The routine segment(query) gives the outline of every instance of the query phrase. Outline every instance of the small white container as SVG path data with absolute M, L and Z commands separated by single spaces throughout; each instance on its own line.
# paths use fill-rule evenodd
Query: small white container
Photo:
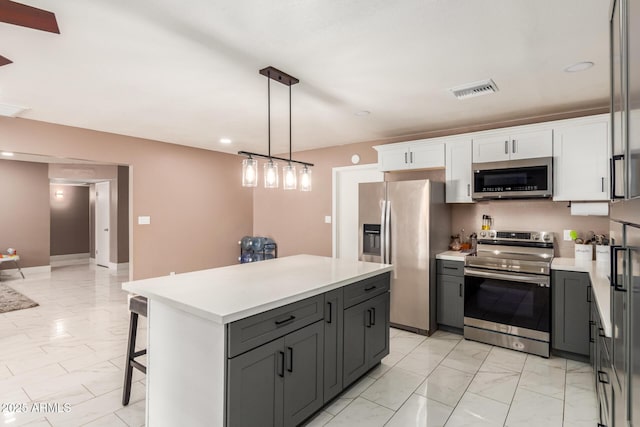
M 575 260 L 581 262 L 591 262 L 593 259 L 593 245 L 589 244 L 575 244 Z
M 597 245 L 595 246 L 596 256 L 596 261 L 599 263 L 606 263 L 610 262 L 610 246 L 606 245 Z

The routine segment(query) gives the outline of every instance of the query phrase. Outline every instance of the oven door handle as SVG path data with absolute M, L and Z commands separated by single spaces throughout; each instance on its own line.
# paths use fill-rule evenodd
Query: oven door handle
M 494 272 L 482 271 L 468 268 L 464 268 L 464 276 L 471 276 L 476 277 L 510 281 L 543 285 L 544 287 L 549 287 L 550 281 L 549 277 L 543 276 L 528 276 L 516 274 L 511 274 Z

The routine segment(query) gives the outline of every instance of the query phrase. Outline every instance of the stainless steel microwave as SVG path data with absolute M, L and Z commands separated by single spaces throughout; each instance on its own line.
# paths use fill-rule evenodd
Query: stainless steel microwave
M 473 163 L 473 192 L 472 196 L 474 200 L 493 199 L 538 198 L 548 198 L 552 196 L 553 182 L 553 157 L 548 157 L 538 158 L 481 163 Z

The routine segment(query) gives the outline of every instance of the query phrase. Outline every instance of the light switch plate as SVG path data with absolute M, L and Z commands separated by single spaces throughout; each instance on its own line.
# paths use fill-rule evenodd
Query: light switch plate
M 324 221 L 326 224 L 330 224 L 332 220 L 331 216 L 326 216 L 324 217 Z
M 564 230 L 563 233 L 563 240 L 566 241 L 571 241 L 572 239 L 570 234 L 572 230 Z
M 138 224 L 141 225 L 149 225 L 150 223 L 150 216 L 139 216 L 138 219 Z

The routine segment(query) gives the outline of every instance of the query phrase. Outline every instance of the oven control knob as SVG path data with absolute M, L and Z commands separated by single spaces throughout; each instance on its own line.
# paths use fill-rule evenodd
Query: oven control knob
M 480 233 L 480 237 L 484 238 L 485 236 L 486 238 L 486 233 L 487 235 L 486 231 L 481 231 Z
M 543 237 L 544 241 L 548 241 L 547 242 L 551 240 L 551 236 L 549 234 L 545 234 Z
M 491 231 L 490 233 L 489 231 L 489 237 L 491 238 L 495 238 L 496 234 L 495 236 L 495 231 Z

